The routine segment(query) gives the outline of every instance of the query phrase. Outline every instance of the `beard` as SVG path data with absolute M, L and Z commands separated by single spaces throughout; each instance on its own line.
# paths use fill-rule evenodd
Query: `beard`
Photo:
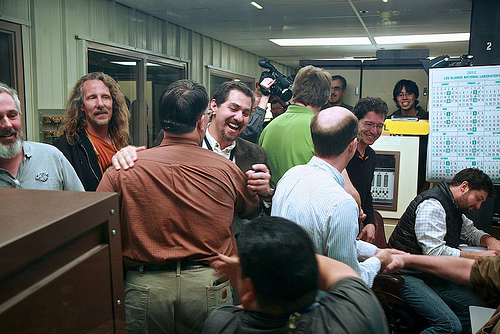
M 458 209 L 462 214 L 466 214 L 473 210 L 474 208 L 473 206 L 469 206 L 465 197 L 460 197 L 459 200 L 456 200 Z
M 1 133 L 0 132 L 0 136 L 6 136 L 14 134 L 15 138 L 13 142 L 12 143 L 7 145 L 0 143 L 0 158 L 7 159 L 11 159 L 17 156 L 22 150 L 22 146 L 23 136 L 22 132 L 18 132 L 14 130 L 9 130 L 11 131 L 5 131 Z

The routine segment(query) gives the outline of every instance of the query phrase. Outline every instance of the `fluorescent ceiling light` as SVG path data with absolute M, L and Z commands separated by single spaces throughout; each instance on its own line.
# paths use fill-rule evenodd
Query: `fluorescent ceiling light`
M 260 10 L 264 8 L 256 2 L 252 1 L 251 4 L 252 5 Z
M 439 42 L 445 42 L 468 41 L 470 37 L 470 33 L 458 33 L 456 34 L 441 34 L 419 35 L 382 36 L 373 38 L 378 45 L 401 44 L 432 43 Z M 270 39 L 270 41 L 280 46 L 325 46 L 368 45 L 372 44 L 368 37 L 349 37 L 345 38 L 309 38 L 287 39 Z
M 270 41 L 280 46 L 322 46 L 345 45 L 372 45 L 368 37 L 353 37 L 351 38 L 310 38 L 288 39 L 270 39 Z
M 376 43 L 380 45 L 397 44 L 406 44 L 423 43 L 446 42 L 464 41 L 468 41 L 470 37 L 470 33 L 458 33 L 456 34 L 440 34 L 418 35 L 410 35 L 392 36 L 388 36 L 374 37 Z

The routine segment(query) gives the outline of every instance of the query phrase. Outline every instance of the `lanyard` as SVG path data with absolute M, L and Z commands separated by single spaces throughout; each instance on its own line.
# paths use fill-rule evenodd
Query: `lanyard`
M 208 140 L 206 136 L 205 135 L 204 140 L 206 145 L 209 150 L 213 151 L 213 149 Z M 235 152 L 234 148 L 233 148 L 230 153 L 230 155 L 229 160 L 233 161 L 234 157 L 234 154 Z

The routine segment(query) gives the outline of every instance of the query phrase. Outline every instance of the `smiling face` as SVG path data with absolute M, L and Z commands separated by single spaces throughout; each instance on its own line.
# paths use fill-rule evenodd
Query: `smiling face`
M 229 146 L 240 134 L 246 126 L 250 117 L 252 110 L 252 106 L 251 97 L 247 96 L 238 90 L 233 88 L 229 93 L 225 102 L 218 106 L 213 98 L 211 102 L 211 109 L 213 110 L 212 119 L 210 126 L 210 133 L 219 143 L 223 147 Z
M 363 118 L 359 120 L 358 134 L 359 134 L 361 139 L 361 143 L 367 146 L 371 145 L 379 138 L 382 133 L 384 123 L 385 119 L 385 114 L 378 114 L 373 111 L 369 111 Z
M 19 154 L 22 148 L 22 139 L 21 118 L 15 102 L 11 95 L 5 92 L 1 92 L 0 95 L 0 158 L 11 159 Z
M 342 81 L 339 79 L 334 79 L 336 80 L 332 80 L 332 87 L 330 96 L 329 101 L 330 106 L 338 105 L 342 105 L 344 95 L 346 91 L 342 88 Z
M 400 93 L 397 96 L 397 102 L 401 109 L 404 115 L 405 114 L 406 116 L 406 113 L 415 109 L 415 105 L 416 97 L 414 93 L 412 92 L 407 92 L 406 87 L 403 86 Z
M 79 108 L 84 111 L 87 122 L 90 127 L 98 127 L 107 126 L 112 117 L 113 111 L 113 100 L 109 88 L 100 80 L 87 80 L 82 87 L 82 95 L 83 105 Z

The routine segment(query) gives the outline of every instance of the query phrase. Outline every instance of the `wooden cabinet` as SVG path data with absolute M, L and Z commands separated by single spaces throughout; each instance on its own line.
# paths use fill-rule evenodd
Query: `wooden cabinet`
M 47 191 L 16 189 L 0 189 L 0 333 L 125 333 L 125 312 L 118 204 L 117 194 L 111 193 Z

